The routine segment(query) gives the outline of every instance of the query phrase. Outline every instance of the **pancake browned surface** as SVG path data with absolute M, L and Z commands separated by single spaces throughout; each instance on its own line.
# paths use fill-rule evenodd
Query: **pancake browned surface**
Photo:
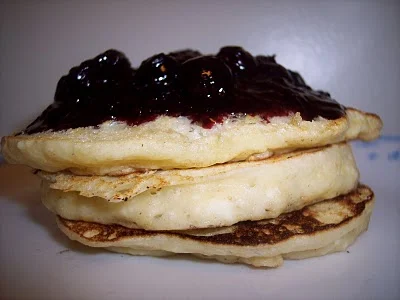
M 42 182 L 42 201 L 49 210 L 65 219 L 112 224 L 119 224 L 126 227 L 150 230 L 182 230 L 198 228 L 229 226 L 241 221 L 258 220 L 277 217 L 282 213 L 293 211 L 317 202 L 350 192 L 357 186 L 359 175 L 350 145 L 343 143 L 319 148 L 293 152 L 260 161 L 232 163 L 199 169 L 152 171 L 147 174 L 142 174 L 113 177 L 98 176 L 44 175 L 48 180 L 55 179 L 56 183 Z M 122 197 L 125 201 L 111 202 L 108 195 Z
M 261 181 L 269 186 L 291 185 L 295 182 L 301 181 L 300 185 L 307 185 L 309 181 L 321 179 L 328 181 L 340 181 L 342 176 L 344 181 L 352 182 L 351 189 L 355 186 L 358 179 L 358 172 L 350 145 L 345 143 L 340 143 L 323 147 L 294 151 L 259 160 L 236 162 L 220 164 L 205 168 L 161 170 L 150 170 L 137 172 L 126 175 L 114 176 L 78 175 L 68 172 L 51 173 L 42 171 L 36 173 L 49 184 L 51 189 L 60 190 L 64 192 L 76 192 L 85 197 L 100 197 L 112 202 L 126 201 L 149 190 L 158 191 L 166 187 L 207 183 L 234 178 L 238 185 L 243 182 L 249 185 L 255 186 L 257 181 Z M 289 177 L 291 182 L 284 181 Z M 265 181 L 260 177 L 269 178 Z M 264 186 L 263 191 L 268 190 Z
M 268 266 L 275 267 L 281 265 L 284 258 L 297 259 L 321 255 L 346 249 L 356 238 L 360 234 L 367 229 L 374 202 L 373 192 L 366 185 L 360 185 L 357 189 L 346 195 L 312 205 L 297 211 L 281 215 L 278 218 L 251 222 L 242 222 L 229 227 L 212 230 L 177 232 L 161 232 L 127 228 L 119 225 L 105 225 L 80 221 L 67 220 L 60 217 L 57 218 L 60 229 L 70 238 L 92 247 L 103 247 L 115 251 L 143 255 L 164 255 L 178 253 L 187 253 L 228 262 L 239 262 L 251 264 L 257 266 Z

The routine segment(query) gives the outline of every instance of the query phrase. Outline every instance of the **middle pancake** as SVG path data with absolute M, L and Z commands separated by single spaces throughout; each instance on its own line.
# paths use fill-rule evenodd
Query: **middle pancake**
M 48 209 L 66 219 L 111 224 L 119 224 L 126 227 L 154 230 L 177 230 L 229 226 L 241 221 L 274 218 L 283 213 L 300 209 L 305 206 L 349 192 L 357 186 L 359 174 L 349 145 L 342 143 L 316 149 L 293 152 L 258 161 L 231 163 L 196 169 L 151 171 L 143 173 L 112 177 L 100 176 L 78 176 L 66 173 L 38 173 L 44 179 L 42 187 L 42 201 Z

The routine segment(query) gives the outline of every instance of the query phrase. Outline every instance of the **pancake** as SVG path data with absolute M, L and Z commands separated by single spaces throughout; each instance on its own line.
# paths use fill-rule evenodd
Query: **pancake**
M 233 163 L 198 169 L 162 171 L 122 177 L 86 177 L 66 175 L 55 175 L 55 183 L 44 182 L 42 189 L 42 201 L 48 209 L 61 216 L 68 219 L 89 221 L 107 224 L 113 223 L 133 228 L 142 228 L 150 230 L 176 230 L 228 226 L 244 220 L 257 220 L 276 217 L 282 213 L 296 210 L 316 202 L 350 192 L 357 186 L 359 175 L 349 144 L 341 143 L 322 148 L 295 152 L 268 159 L 262 161 Z M 118 203 L 109 203 L 110 199 L 114 200 L 119 199 Z
M 311 172 L 303 172 L 302 168 L 305 164 L 320 177 L 324 177 L 328 181 L 338 180 L 335 176 L 344 176 L 346 180 L 355 183 L 357 178 L 357 170 L 350 145 L 343 143 L 323 147 L 291 152 L 275 156 L 262 160 L 220 164 L 205 168 L 164 170 L 151 170 L 120 176 L 78 176 L 68 172 L 49 173 L 37 170 L 37 175 L 50 183 L 50 188 L 60 190 L 64 192 L 77 191 L 81 196 L 90 197 L 100 197 L 112 202 L 119 202 L 127 200 L 149 190 L 159 190 L 168 186 L 189 185 L 233 178 L 238 183 L 242 182 L 255 186 L 255 181 L 260 180 L 272 187 L 281 185 L 281 181 L 288 182 L 282 177 L 287 177 L 294 181 L 303 180 L 302 184 L 306 185 L 312 179 L 307 177 Z M 330 172 L 327 176 L 318 170 L 321 166 L 326 166 L 322 172 Z M 268 177 L 267 183 L 262 177 Z M 300 170 L 294 170 L 297 166 Z M 268 189 L 263 186 L 263 190 Z
M 281 215 L 277 218 L 253 222 L 242 222 L 227 228 L 216 229 L 213 233 L 208 231 L 170 232 L 148 231 L 140 229 L 132 229 L 117 225 L 105 225 L 89 222 L 68 220 L 57 216 L 58 227 L 71 239 L 92 247 L 101 247 L 113 251 L 137 255 L 149 255 L 160 256 L 178 254 L 192 254 L 203 258 L 214 259 L 227 263 L 244 263 L 259 267 L 277 267 L 282 265 L 284 259 L 301 259 L 345 250 L 361 233 L 367 229 L 374 202 L 373 192 L 366 186 L 360 185 L 352 193 L 332 199 L 320 202 L 297 211 Z
M 29 135 L 21 134 L 2 138 L 2 152 L 6 160 L 11 163 L 24 164 L 34 168 L 50 172 L 68 170 L 76 174 L 113 175 L 122 175 L 145 169 L 199 168 L 228 162 L 263 159 L 277 153 L 292 151 L 294 149 L 311 148 L 354 139 L 371 140 L 378 137 L 383 124 L 378 116 L 349 108 L 345 117 L 329 120 L 320 117 L 312 121 L 304 121 L 298 113 L 287 117 L 272 117 L 268 123 L 260 117 L 250 115 L 226 118 L 222 124 L 217 124 L 210 129 L 205 128 L 192 122 L 186 117 L 161 116 L 153 121 L 134 126 L 130 126 L 120 122 L 106 122 L 98 127 L 85 127 L 53 132 L 49 131 Z

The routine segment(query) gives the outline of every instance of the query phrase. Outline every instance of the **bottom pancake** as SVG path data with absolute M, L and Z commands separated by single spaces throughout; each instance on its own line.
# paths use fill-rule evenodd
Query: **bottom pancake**
M 344 250 L 363 232 L 367 230 L 374 203 L 374 195 L 371 189 L 364 185 L 359 185 L 353 192 L 330 200 L 326 200 L 294 212 L 283 214 L 276 218 L 258 221 L 248 221 L 238 223 L 232 226 L 213 229 L 182 231 L 148 231 L 141 229 L 126 228 L 120 225 L 109 225 L 80 221 L 73 221 L 64 219 L 58 216 L 57 223 L 61 230 L 70 238 L 92 247 L 103 247 L 112 251 L 138 255 L 162 256 L 177 254 L 191 254 L 199 257 L 217 260 L 226 263 L 244 263 L 259 267 L 277 267 L 282 265 L 284 259 L 300 259 L 317 256 Z

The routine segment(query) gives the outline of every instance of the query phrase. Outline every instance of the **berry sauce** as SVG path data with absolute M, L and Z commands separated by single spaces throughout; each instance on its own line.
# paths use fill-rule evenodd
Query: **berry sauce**
M 299 112 L 304 120 L 310 121 L 319 116 L 329 119 L 336 119 L 345 115 L 345 108 L 329 96 L 327 92 L 311 90 L 299 73 L 287 69 L 277 63 L 274 56 L 253 56 L 242 48 L 235 46 L 222 47 L 217 55 L 202 55 L 199 51 L 185 50 L 166 54 L 162 53 L 155 55 L 142 62 L 138 69 L 134 69 L 124 54 L 116 50 L 109 50 L 73 68 L 64 76 L 58 82 L 53 103 L 21 133 L 30 134 L 49 130 L 58 131 L 73 128 L 92 126 L 97 126 L 108 120 L 123 121 L 132 126 L 155 120 L 159 115 L 178 116 L 188 116 L 193 122 L 210 129 L 215 123 L 221 123 L 227 116 L 258 115 L 267 121 L 273 116 L 286 116 L 292 113 Z

